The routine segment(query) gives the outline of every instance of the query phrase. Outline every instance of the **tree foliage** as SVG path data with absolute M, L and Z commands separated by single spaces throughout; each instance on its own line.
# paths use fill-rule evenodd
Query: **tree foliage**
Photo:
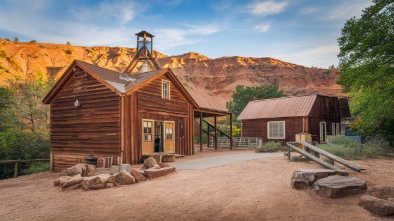
M 340 50 L 339 56 L 340 77 L 337 82 L 344 87 L 344 92 L 348 92 L 351 97 L 350 105 L 352 112 L 357 118 L 353 126 L 365 135 L 382 134 L 393 144 L 394 142 L 394 80 L 394 4 L 393 0 L 373 0 L 374 4 L 363 11 L 361 18 L 352 18 L 346 22 L 342 30 L 342 37 L 338 39 Z
M 235 119 L 237 118 L 249 102 L 250 101 L 254 100 L 258 100 L 272 98 L 276 98 L 284 96 L 283 91 L 278 91 L 278 86 L 273 85 L 267 86 L 258 86 L 250 87 L 241 85 L 237 85 L 236 87 L 236 91 L 233 93 L 232 98 L 233 99 L 228 102 L 226 102 L 226 108 L 227 108 L 229 112 L 233 113 Z
M 40 74 L 37 79 L 30 81 L 18 81 L 10 82 L 9 87 L 0 87 L 0 160 L 34 159 L 45 158 L 49 158 L 49 106 L 43 105 L 41 101 L 50 88 L 53 82 L 45 82 Z M 13 165 L 7 164 L 3 164 L 0 168 L 0 179 L 5 178 L 13 174 Z M 28 163 L 20 165 L 22 170 L 28 167 Z

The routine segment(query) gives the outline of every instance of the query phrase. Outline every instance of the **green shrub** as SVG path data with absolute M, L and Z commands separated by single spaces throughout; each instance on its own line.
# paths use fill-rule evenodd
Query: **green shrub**
M 384 139 L 379 137 L 375 137 L 370 139 L 364 144 L 358 142 L 353 140 L 351 140 L 342 135 L 336 135 L 338 136 L 333 136 L 329 138 L 327 144 L 318 144 L 317 146 L 322 149 L 344 159 L 349 159 L 353 160 L 365 158 L 369 157 L 384 156 L 387 152 L 389 148 L 389 144 Z
M 42 172 L 49 171 L 50 167 L 50 166 L 49 162 L 33 162 L 29 165 L 28 165 L 27 169 L 22 170 L 20 173 L 20 174 L 25 175 L 37 173 Z
M 73 49 L 69 49 L 65 50 L 65 53 L 71 55 L 73 51 Z
M 275 141 L 271 141 L 264 143 L 262 147 L 258 148 L 256 148 L 256 152 L 274 152 L 278 150 L 280 146 L 280 143 L 274 142 Z

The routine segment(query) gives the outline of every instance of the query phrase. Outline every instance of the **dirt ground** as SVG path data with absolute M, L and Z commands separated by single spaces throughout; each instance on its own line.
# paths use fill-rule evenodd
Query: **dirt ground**
M 283 157 L 268 159 L 260 159 L 240 162 L 218 167 L 201 170 L 179 170 L 167 176 L 132 185 L 116 187 L 92 191 L 85 191 L 81 189 L 69 190 L 61 190 L 51 184 L 57 174 L 47 172 L 0 181 L 0 220 L 392 220 L 394 217 L 382 218 L 372 215 L 357 204 L 361 195 L 337 199 L 329 199 L 318 195 L 312 190 L 293 190 L 290 185 L 290 179 L 293 171 L 298 169 L 321 168 L 318 164 L 310 162 L 292 162 Z M 394 159 L 380 158 L 353 162 L 368 168 L 361 173 L 351 171 L 351 175 L 365 180 L 369 187 L 377 185 L 394 185 Z M 218 155 L 243 153 L 248 151 L 206 151 L 182 158 L 177 158 L 177 162 Z

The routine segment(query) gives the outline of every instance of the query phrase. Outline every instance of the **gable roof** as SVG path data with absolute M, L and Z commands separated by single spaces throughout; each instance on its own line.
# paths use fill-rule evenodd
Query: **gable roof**
M 48 105 L 50 102 L 72 76 L 73 72 L 72 70 L 77 66 L 81 68 L 110 89 L 116 93 L 120 96 L 131 92 L 138 88 L 146 82 L 150 81 L 165 74 L 168 74 L 168 76 L 173 82 L 176 87 L 180 88 L 184 96 L 197 108 L 198 105 L 186 90 L 170 69 L 162 69 L 154 71 L 135 74 L 131 76 L 115 71 L 99 67 L 95 65 L 87 63 L 83 61 L 78 60 L 74 60 L 61 77 L 55 84 L 49 92 L 44 98 L 42 102 Z
M 286 97 L 270 99 L 250 101 L 241 113 L 237 119 L 240 120 L 256 119 L 267 118 L 292 117 L 297 116 L 308 116 L 318 95 L 316 94 L 311 95 L 295 97 Z

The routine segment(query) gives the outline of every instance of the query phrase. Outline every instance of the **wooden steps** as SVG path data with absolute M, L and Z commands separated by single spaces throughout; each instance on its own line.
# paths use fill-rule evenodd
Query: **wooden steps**
M 315 146 L 303 141 L 298 141 L 298 143 L 303 145 L 311 150 L 312 150 L 326 157 L 352 169 L 359 172 L 362 170 L 366 170 L 367 169 L 360 166 L 350 162 L 344 159 L 332 154 L 321 149 Z
M 348 172 L 332 165 L 317 157 L 311 154 L 306 151 L 299 148 L 294 145 L 296 142 L 287 142 L 288 150 L 288 152 L 290 152 L 290 148 L 299 153 L 305 156 L 319 164 L 325 167 L 336 171 L 344 175 L 348 175 Z M 290 153 L 288 153 L 288 157 L 290 158 Z

